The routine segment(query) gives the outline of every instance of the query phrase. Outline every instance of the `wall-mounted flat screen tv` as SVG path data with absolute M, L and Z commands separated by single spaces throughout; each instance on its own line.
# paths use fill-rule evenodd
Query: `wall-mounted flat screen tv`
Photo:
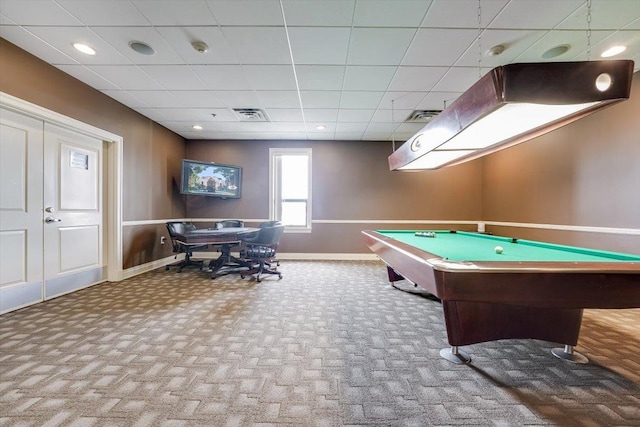
M 242 180 L 242 168 L 238 166 L 182 159 L 182 164 L 181 185 L 180 189 L 182 194 L 227 198 L 240 198 L 241 194 Z

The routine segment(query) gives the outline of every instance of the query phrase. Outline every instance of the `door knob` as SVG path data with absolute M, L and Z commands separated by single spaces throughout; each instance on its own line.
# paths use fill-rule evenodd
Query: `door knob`
M 61 222 L 62 220 L 63 219 L 58 219 L 50 216 L 45 218 L 45 222 L 48 223 Z
M 55 211 L 54 207 L 48 206 L 50 207 L 46 207 L 45 210 L 46 212 L 51 213 Z

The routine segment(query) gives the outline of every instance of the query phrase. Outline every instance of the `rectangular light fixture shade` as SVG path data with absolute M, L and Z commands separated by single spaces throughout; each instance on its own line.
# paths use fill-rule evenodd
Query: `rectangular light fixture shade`
M 579 119 L 602 108 L 629 98 L 634 64 L 632 60 L 607 60 L 602 61 L 532 63 L 511 64 L 495 68 L 486 74 L 442 112 L 389 156 L 390 170 L 434 169 L 466 162 L 539 136 Z

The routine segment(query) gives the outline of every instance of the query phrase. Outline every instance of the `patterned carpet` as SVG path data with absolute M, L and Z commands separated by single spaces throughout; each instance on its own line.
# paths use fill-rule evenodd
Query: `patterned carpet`
M 317 262 L 285 261 L 280 268 L 284 278 L 267 277 L 260 283 L 228 275 L 211 281 L 206 273 L 191 268 L 179 273 L 160 269 L 117 283 L 107 283 L 0 316 L 0 426 L 447 426 L 451 425 L 500 426 L 640 426 L 640 310 L 586 310 L 578 350 L 591 359 L 589 365 L 575 365 L 558 360 L 548 352 L 555 344 L 531 340 L 507 340 L 464 347 L 473 356 L 473 365 L 459 367 L 440 358 L 438 351 L 447 344 L 440 304 L 419 293 L 403 292 L 388 286 L 384 266 L 377 262 Z

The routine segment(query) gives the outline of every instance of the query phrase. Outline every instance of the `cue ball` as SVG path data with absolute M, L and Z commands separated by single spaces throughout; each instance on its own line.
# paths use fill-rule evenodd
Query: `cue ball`
M 503 252 L 503 248 L 500 246 L 496 246 L 494 249 L 497 254 L 501 254 Z

